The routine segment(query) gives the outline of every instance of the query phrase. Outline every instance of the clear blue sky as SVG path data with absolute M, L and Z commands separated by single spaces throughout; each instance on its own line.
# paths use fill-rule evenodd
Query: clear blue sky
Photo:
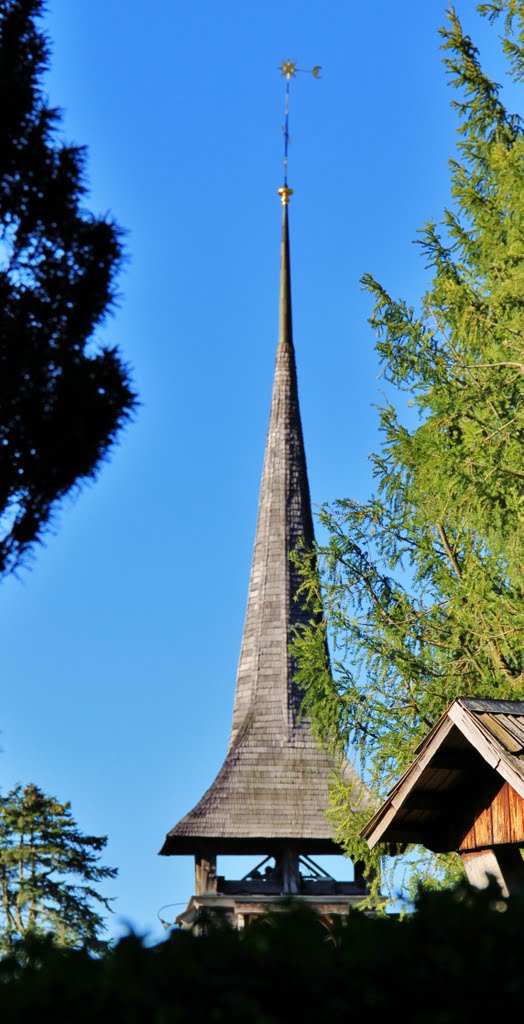
M 314 504 L 346 495 L 364 499 L 372 487 L 368 455 L 378 444 L 376 409 L 382 390 L 367 321 L 371 304 L 359 286 L 360 275 L 369 270 L 392 292 L 415 302 L 427 280 L 415 233 L 429 217 L 438 218 L 448 198 L 447 160 L 455 144 L 455 119 L 438 49 L 445 4 L 378 0 L 371 4 L 288 0 L 288 4 L 173 0 L 50 0 L 45 23 L 53 43 L 53 66 L 46 83 L 52 103 L 64 108 L 64 135 L 89 147 L 90 208 L 111 212 L 126 229 L 129 262 L 120 280 L 121 304 L 100 337 L 118 343 L 131 366 L 143 406 L 95 483 L 65 508 L 32 569 L 0 590 L 0 626 L 3 657 L 0 775 L 3 790 L 29 779 L 71 804 L 82 829 L 109 835 L 106 862 L 119 868 L 119 879 L 105 890 L 116 899 L 109 934 L 119 934 L 125 921 L 154 938 L 163 934 L 156 914 L 161 905 L 187 902 L 193 886 L 192 859 L 157 857 L 164 835 L 201 796 L 219 769 L 227 745 L 248 582 L 276 343 L 283 104 L 283 82 L 276 68 L 284 58 L 323 68 L 321 81 L 303 75 L 292 84 L 289 182 L 295 191 L 290 214 L 295 338 L 303 423 Z M 496 32 L 476 15 L 473 0 L 458 0 L 457 9 L 480 46 L 489 74 L 503 77 Z

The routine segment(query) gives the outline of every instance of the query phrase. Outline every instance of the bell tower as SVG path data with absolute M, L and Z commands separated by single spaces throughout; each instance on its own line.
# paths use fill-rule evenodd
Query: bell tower
M 324 917 L 345 913 L 368 894 L 367 886 L 357 863 L 353 882 L 337 882 L 312 859 L 323 854 L 341 853 L 326 816 L 329 784 L 335 765 L 329 753 L 320 747 L 307 719 L 299 715 L 303 695 L 294 680 L 296 667 L 288 649 L 295 628 L 311 617 L 297 598 L 300 580 L 289 555 L 302 545 L 312 547 L 314 537 L 307 469 L 300 413 L 292 325 L 289 225 L 289 201 L 292 194 L 285 172 L 283 186 L 278 190 L 282 206 L 280 265 L 279 329 L 271 408 L 259 500 L 258 515 L 244 629 L 242 638 L 229 746 L 221 770 L 197 805 L 168 833 L 160 854 L 195 856 L 195 891 L 185 912 L 176 919 L 181 926 L 195 927 L 202 911 L 216 911 L 228 916 L 240 928 L 250 919 L 274 909 L 293 896 L 313 906 Z M 218 873 L 217 858 L 222 855 L 254 855 L 253 868 L 241 879 L 227 879 Z M 347 761 L 342 768 L 353 789 L 355 811 L 369 808 L 369 793 Z M 291 70 L 287 73 L 285 171 L 287 167 L 287 100 Z

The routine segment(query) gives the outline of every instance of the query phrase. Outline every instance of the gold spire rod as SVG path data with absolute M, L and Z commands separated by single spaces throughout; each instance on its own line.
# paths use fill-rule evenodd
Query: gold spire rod
M 289 135 L 289 87 L 291 78 L 296 76 L 297 72 L 311 74 L 317 79 L 320 77 L 321 66 L 317 65 L 310 69 L 302 69 L 297 67 L 297 63 L 289 60 L 278 66 L 282 77 L 286 77 L 286 95 L 285 112 L 284 135 L 284 184 L 278 191 L 283 206 L 287 206 L 290 198 L 294 191 L 288 187 L 287 178 Z

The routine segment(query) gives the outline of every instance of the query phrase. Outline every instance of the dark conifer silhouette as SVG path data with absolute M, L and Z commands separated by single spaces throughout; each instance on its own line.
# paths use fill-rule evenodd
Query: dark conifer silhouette
M 56 137 L 61 114 L 48 106 L 42 90 L 42 77 L 49 63 L 49 46 L 38 20 L 44 9 L 43 0 L 0 0 L 0 578 L 18 566 L 44 532 L 59 502 L 82 482 L 93 477 L 136 403 L 127 370 L 116 348 L 93 344 L 93 335 L 115 301 L 114 278 L 122 262 L 122 232 L 111 218 L 94 216 L 84 208 L 86 150 L 66 144 Z

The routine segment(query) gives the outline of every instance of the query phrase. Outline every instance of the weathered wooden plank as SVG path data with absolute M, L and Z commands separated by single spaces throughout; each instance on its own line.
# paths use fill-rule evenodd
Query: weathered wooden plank
M 490 845 L 489 842 L 487 844 L 483 844 L 477 840 L 477 835 L 482 834 L 482 825 L 480 825 L 478 834 L 476 827 L 478 821 L 473 821 L 470 828 L 463 837 L 459 844 L 458 848 L 460 852 L 465 851 L 474 851 L 483 845 Z
M 507 783 L 507 789 L 510 812 L 510 842 L 515 843 L 524 842 L 524 799 Z
M 207 857 L 195 856 L 195 894 L 201 894 L 218 891 L 217 890 L 216 857 L 208 855 Z
M 524 748 L 524 716 L 510 715 L 512 716 L 499 716 L 505 724 L 505 728 L 517 739 L 521 741 L 521 747 Z
M 514 735 L 514 729 L 506 716 L 499 716 L 491 714 L 486 714 L 481 716 L 481 720 L 483 724 L 504 746 L 510 753 L 520 753 L 522 749 L 522 741 Z
M 508 794 L 508 783 L 506 782 L 501 787 L 492 800 L 490 808 L 491 812 L 492 840 L 493 844 L 502 844 L 511 842 L 510 809 Z

